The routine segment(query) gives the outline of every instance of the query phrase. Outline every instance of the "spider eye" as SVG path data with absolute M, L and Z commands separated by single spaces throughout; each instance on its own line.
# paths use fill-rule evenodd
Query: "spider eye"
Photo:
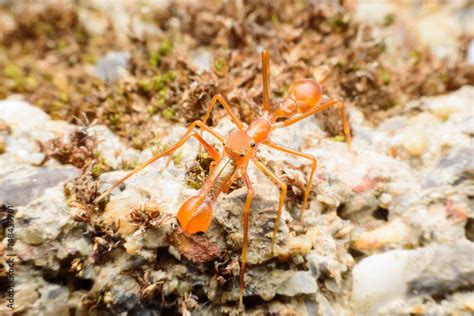
M 240 154 L 240 157 L 244 157 L 245 156 L 242 152 L 242 154 Z
M 249 145 L 253 148 L 257 145 L 255 144 L 257 143 L 253 142 Z
M 225 148 L 226 144 L 226 143 L 224 142 L 222 143 Z

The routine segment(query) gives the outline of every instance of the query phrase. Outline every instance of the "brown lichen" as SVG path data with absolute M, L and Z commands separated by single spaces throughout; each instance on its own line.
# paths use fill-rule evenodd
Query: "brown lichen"
M 222 250 L 218 245 L 213 243 L 208 237 L 199 235 L 188 235 L 184 234 L 182 230 L 179 228 L 172 233 L 167 237 L 172 245 L 177 248 L 180 253 L 187 259 L 197 264 L 201 264 L 213 261 L 220 257 L 222 254 Z
M 56 138 L 43 143 L 39 143 L 41 150 L 45 155 L 43 160 L 39 165 L 43 165 L 52 158 L 63 164 L 70 164 L 78 168 L 82 168 L 88 164 L 97 157 L 97 146 L 96 139 L 88 133 L 88 130 L 85 126 L 84 128 L 80 128 L 74 131 L 69 140 L 65 140 L 60 138 Z

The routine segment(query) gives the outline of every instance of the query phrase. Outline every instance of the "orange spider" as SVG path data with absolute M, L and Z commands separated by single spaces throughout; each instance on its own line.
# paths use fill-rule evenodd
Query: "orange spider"
M 275 175 L 256 158 L 255 154 L 260 145 L 264 145 L 274 149 L 310 160 L 312 165 L 301 208 L 301 218 L 305 210 L 317 161 L 314 156 L 273 143 L 269 137 L 272 130 L 289 126 L 317 113 L 333 106 L 338 106 L 343 123 L 344 132 L 350 150 L 351 138 L 349 127 L 345 116 L 343 103 L 335 98 L 319 105 L 322 93 L 321 86 L 315 81 L 311 79 L 296 80 L 290 87 L 288 96 L 277 109 L 272 109 L 270 100 L 269 81 L 269 54 L 265 49 L 262 53 L 263 83 L 263 114 L 247 126 L 233 113 L 231 107 L 221 94 L 214 96 L 206 113 L 202 120 L 198 120 L 192 123 L 177 144 L 157 155 L 136 168 L 116 183 L 99 197 L 97 201 L 109 194 L 119 185 L 127 179 L 163 156 L 169 155 L 167 166 L 174 151 L 181 147 L 186 141 L 192 137 L 196 138 L 205 149 L 214 159 L 210 173 L 196 196 L 189 198 L 180 208 L 177 215 L 178 222 L 186 234 L 193 234 L 199 232 L 207 232 L 212 220 L 212 206 L 222 191 L 226 192 L 236 178 L 240 175 L 243 179 L 248 191 L 243 213 L 243 220 L 244 232 L 241 259 L 240 280 L 240 303 L 243 307 L 244 276 L 248 243 L 248 222 L 251 203 L 254 196 L 252 185 L 247 174 L 247 167 L 250 160 L 275 183 L 279 186 L 281 191 L 272 239 L 272 251 L 278 230 L 281 213 L 287 191 L 287 185 Z M 237 128 L 226 138 L 207 125 L 206 121 L 217 102 L 221 104 Z M 223 143 L 223 149 L 220 153 L 202 138 L 200 134 L 195 131 L 195 127 L 199 127 L 201 131 L 206 131 Z

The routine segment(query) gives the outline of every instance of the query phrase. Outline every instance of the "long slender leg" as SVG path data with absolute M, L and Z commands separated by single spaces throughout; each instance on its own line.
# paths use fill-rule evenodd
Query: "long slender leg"
M 287 153 L 292 154 L 308 159 L 312 161 L 312 165 L 311 170 L 307 184 L 305 190 L 304 199 L 301 208 L 300 217 L 302 220 L 304 212 L 306 208 L 308 198 L 311 187 L 312 181 L 315 171 L 317 167 L 317 162 L 316 158 L 312 155 L 300 152 L 274 143 L 269 140 L 268 140 L 264 142 L 264 144 L 274 149 L 282 151 Z
M 267 112 L 271 112 L 270 98 L 269 77 L 269 54 L 267 50 L 263 50 L 262 53 L 262 68 L 263 90 L 263 110 Z
M 200 121 L 194 121 L 188 128 L 185 134 L 178 142 L 178 143 L 166 150 L 150 159 L 137 167 L 117 182 L 109 189 L 100 195 L 94 202 L 98 202 L 113 191 L 119 185 L 132 176 L 145 168 L 154 162 L 162 157 L 173 153 L 177 149 L 183 145 L 189 138 L 193 136 L 197 138 L 200 143 L 204 145 L 206 149 L 212 149 L 210 152 L 214 159 L 220 159 L 220 154 L 194 131 L 193 130 L 197 125 L 202 129 L 206 130 L 217 138 L 223 141 L 223 137 L 204 124 Z
M 229 104 L 221 94 L 216 94 L 212 99 L 209 107 L 205 115 L 202 119 L 202 123 L 206 124 L 211 112 L 218 100 L 221 105 L 222 105 L 224 109 L 239 129 L 243 129 L 243 124 L 241 120 L 233 113 L 230 105 Z
M 250 207 L 254 196 L 254 192 L 249 178 L 247 174 L 245 169 L 241 169 L 241 173 L 248 190 L 247 196 L 244 208 L 243 217 L 244 232 L 241 258 L 240 281 L 240 306 L 243 307 L 243 292 L 245 284 L 244 281 L 245 268 L 247 252 L 248 244 L 248 224 Z
M 216 132 L 214 131 L 209 127 L 200 121 L 196 121 L 195 124 L 199 126 L 201 129 L 201 135 L 200 135 L 196 133 L 192 135 L 199 141 L 199 152 L 201 152 L 201 145 L 204 145 L 205 148 L 208 153 L 212 156 L 214 160 L 218 160 L 220 158 L 220 154 L 210 145 L 202 138 L 202 134 L 203 130 L 207 131 L 217 138 L 222 142 L 224 138 Z M 177 148 L 174 149 L 174 150 L 169 153 L 165 166 L 166 167 L 168 167 L 173 157 L 173 153 Z M 191 128 L 191 127 L 194 123 L 188 128 L 187 132 L 189 132 Z
M 240 119 L 233 113 L 230 105 L 221 94 L 218 94 L 213 97 L 211 101 L 208 109 L 202 120 L 203 123 L 206 124 L 212 110 L 218 101 L 223 107 L 226 112 L 239 129 L 242 130 L 244 126 Z M 199 153 L 201 153 L 201 147 L 199 147 Z M 202 135 L 202 130 L 201 132 L 201 137 Z
M 323 104 L 318 106 L 317 106 L 308 112 L 293 117 L 281 122 L 274 124 L 275 128 L 283 127 L 287 127 L 308 117 L 336 105 L 338 106 L 343 124 L 344 134 L 345 132 L 346 142 L 350 150 L 352 151 L 351 138 L 350 130 L 345 113 L 344 108 L 344 104 L 341 100 L 333 99 Z
M 287 185 L 274 174 L 264 165 L 259 161 L 257 159 L 253 159 L 254 164 L 263 172 L 273 181 L 279 186 L 281 190 L 278 210 L 272 237 L 272 252 L 274 251 L 274 247 L 277 233 L 278 233 L 279 226 L 282 209 L 287 193 Z

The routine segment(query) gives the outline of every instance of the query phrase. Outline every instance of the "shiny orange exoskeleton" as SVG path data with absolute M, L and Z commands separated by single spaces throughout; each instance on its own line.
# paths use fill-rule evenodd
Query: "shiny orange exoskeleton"
M 349 127 L 345 116 L 343 103 L 335 98 L 320 104 L 322 93 L 321 86 L 315 80 L 309 79 L 297 80 L 290 86 L 288 96 L 274 110 L 270 101 L 269 78 L 269 55 L 265 49 L 262 53 L 263 91 L 263 114 L 247 126 L 233 113 L 231 107 L 221 94 L 214 96 L 203 119 L 192 123 L 185 134 L 176 145 L 155 156 L 138 167 L 116 183 L 99 197 L 100 200 L 128 178 L 160 158 L 169 154 L 168 162 L 173 152 L 183 145 L 189 138 L 195 137 L 210 155 L 214 159 L 210 173 L 200 189 L 199 194 L 188 199 L 180 208 L 177 215 L 178 222 L 186 234 L 193 234 L 199 232 L 207 232 L 212 221 L 212 206 L 222 191 L 226 192 L 234 180 L 239 176 L 243 179 L 248 191 L 243 211 L 243 221 L 244 235 L 242 248 L 240 278 L 240 303 L 242 303 L 244 284 L 244 277 L 248 240 L 248 223 L 250 207 L 254 194 L 246 169 L 250 161 L 280 187 L 280 193 L 279 204 L 274 227 L 272 245 L 274 245 L 279 226 L 280 217 L 287 191 L 287 185 L 282 181 L 257 159 L 255 154 L 258 148 L 262 145 L 310 160 L 312 165 L 301 208 L 301 217 L 305 210 L 314 173 L 316 169 L 317 162 L 314 156 L 273 143 L 270 138 L 272 130 L 289 126 L 317 113 L 333 106 L 338 106 L 342 120 L 347 143 L 350 149 L 351 139 Z M 205 123 L 218 101 L 237 127 L 230 135 L 225 138 Z M 208 132 L 223 143 L 223 150 L 219 152 L 203 139 L 199 133 L 195 131 L 195 127 L 199 127 L 202 132 Z

